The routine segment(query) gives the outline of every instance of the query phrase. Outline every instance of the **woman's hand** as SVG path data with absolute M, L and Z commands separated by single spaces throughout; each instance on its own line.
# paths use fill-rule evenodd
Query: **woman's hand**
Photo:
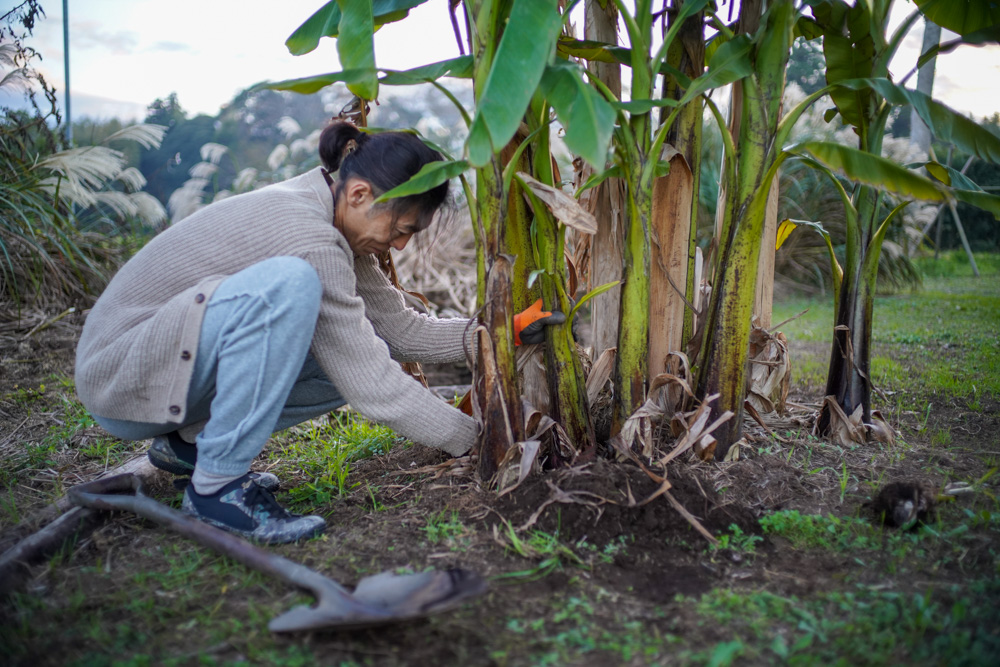
M 515 345 L 530 344 L 538 344 L 544 341 L 544 326 L 563 324 L 566 320 L 565 314 L 560 311 L 542 311 L 543 304 L 542 299 L 538 299 L 527 309 L 515 315 L 513 319 L 515 341 Z

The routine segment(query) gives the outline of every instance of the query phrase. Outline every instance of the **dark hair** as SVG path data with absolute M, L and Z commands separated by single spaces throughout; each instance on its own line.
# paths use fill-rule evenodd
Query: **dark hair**
M 415 135 L 404 132 L 365 133 L 350 122 L 335 120 L 320 133 L 319 154 L 325 168 L 330 172 L 339 172 L 338 197 L 342 191 L 347 180 L 352 176 L 370 182 L 376 197 L 407 181 L 427 163 L 443 160 L 443 155 L 427 146 Z M 448 193 L 448 181 L 422 193 L 393 199 L 385 203 L 395 217 L 414 212 L 418 227 L 421 231 L 430 225 L 433 215 L 445 201 Z

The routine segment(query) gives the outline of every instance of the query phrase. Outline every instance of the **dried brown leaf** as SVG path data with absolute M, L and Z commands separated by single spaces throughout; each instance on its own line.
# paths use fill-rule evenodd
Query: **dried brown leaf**
M 517 172 L 518 176 L 530 191 L 549 208 L 555 218 L 564 224 L 582 233 L 591 235 L 597 233 L 597 222 L 593 215 L 584 209 L 573 197 L 559 189 L 542 183 L 525 172 Z

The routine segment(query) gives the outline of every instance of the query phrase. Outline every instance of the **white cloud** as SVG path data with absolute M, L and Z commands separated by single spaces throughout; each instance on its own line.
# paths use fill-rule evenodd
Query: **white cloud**
M 263 80 L 280 80 L 330 72 L 340 69 L 334 40 L 324 38 L 315 52 L 299 57 L 290 56 L 283 41 L 320 6 L 322 0 L 283 0 L 279 3 L 248 3 L 244 0 L 173 0 L 169 3 L 150 0 L 87 0 L 70 2 L 71 34 L 71 79 L 75 118 L 101 99 L 100 109 L 107 113 L 116 103 L 142 109 L 154 100 L 176 92 L 182 107 L 192 113 L 214 114 L 239 91 Z M 393 69 L 405 69 L 459 55 L 448 14 L 448 0 L 430 0 L 401 22 L 384 26 L 376 35 L 376 51 L 380 66 Z M 964 47 L 939 58 L 935 95 L 950 106 L 980 117 L 1000 110 L 1000 90 L 989 85 L 1000 80 L 1000 45 L 980 48 Z M 46 58 L 38 68 L 61 92 L 64 88 L 61 10 L 55 2 L 49 17 L 37 23 L 33 44 Z M 913 66 L 919 53 L 922 30 L 919 23 L 905 41 L 891 71 L 898 81 Z M 913 5 L 897 0 L 893 29 Z

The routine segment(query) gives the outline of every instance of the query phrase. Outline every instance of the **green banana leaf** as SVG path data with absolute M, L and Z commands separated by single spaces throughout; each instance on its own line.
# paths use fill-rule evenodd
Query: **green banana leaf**
M 607 153 L 616 117 L 615 110 L 597 91 L 583 80 L 580 67 L 567 61 L 558 60 L 546 68 L 538 88 L 554 109 L 558 119 L 565 131 L 564 140 L 570 151 L 581 157 L 597 169 L 602 169 L 607 161 Z
M 407 196 L 425 192 L 445 182 L 462 174 L 470 168 L 469 162 L 463 160 L 455 161 L 436 161 L 425 164 L 415 175 L 405 182 L 378 197 L 374 203 L 380 203 L 394 198 Z
M 753 73 L 753 62 L 751 54 L 753 50 L 753 42 L 749 35 L 740 34 L 721 45 L 708 62 L 708 69 L 706 73 L 692 81 L 685 94 L 678 102 L 678 106 L 683 106 L 705 91 L 732 83 Z
M 913 0 L 925 17 L 942 27 L 961 35 L 965 35 L 1000 23 L 1000 4 L 993 0 Z
M 555 43 L 562 26 L 562 17 L 559 12 L 557 0 L 532 0 L 514 3 L 481 94 L 477 102 L 477 112 L 471 128 L 468 143 L 470 160 L 474 166 L 483 166 L 492 156 L 492 150 L 498 150 L 508 143 L 513 137 L 538 86 L 554 50 Z M 483 149 L 487 139 L 492 148 L 488 156 Z
M 932 201 L 943 201 L 947 199 L 945 187 L 894 162 L 851 147 L 829 142 L 805 142 L 787 149 L 788 153 L 810 155 L 820 162 L 847 175 L 851 180 L 875 186 L 903 196 Z
M 936 178 L 952 188 L 951 192 L 957 200 L 964 202 L 990 212 L 996 217 L 1000 217 L 1000 196 L 990 194 L 985 192 L 981 187 L 959 171 L 948 166 L 933 161 L 912 166 L 924 167 Z
M 403 71 L 391 70 L 379 70 L 385 73 L 379 80 L 379 85 L 411 85 L 423 82 L 431 82 L 441 77 L 471 78 L 472 56 L 461 56 Z M 276 82 L 265 82 L 254 86 L 252 90 L 263 89 L 286 90 L 304 94 L 310 94 L 335 83 L 359 81 L 369 70 L 358 70 L 342 71 L 296 79 L 292 79 Z
M 976 207 L 987 211 L 993 214 L 996 219 L 1000 219 L 1000 196 L 990 194 L 980 191 L 974 191 L 958 189 L 954 189 L 950 191 L 956 199 Z
M 823 36 L 823 30 L 815 20 L 807 16 L 800 16 L 795 25 L 794 32 L 794 37 L 802 37 L 809 41 Z
M 322 37 L 337 37 L 339 33 L 342 13 L 337 0 L 330 0 L 292 33 L 285 43 L 290 53 L 297 56 L 314 51 Z M 410 9 L 423 3 L 428 0 L 370 0 L 375 29 L 384 24 L 401 20 L 407 16 Z M 367 3 L 362 0 L 352 0 L 350 4 L 360 6 Z
M 476 114 L 469 129 L 469 134 L 466 141 L 466 150 L 470 163 L 475 166 L 482 166 L 488 163 L 494 154 L 494 147 L 488 130 L 484 120 L 481 114 Z
M 953 144 L 962 151 L 994 164 L 1000 164 L 1000 138 L 960 113 L 922 93 L 895 85 L 886 78 L 840 80 L 837 85 L 851 90 L 873 90 L 889 102 L 896 105 L 911 105 L 939 141 Z
M 454 58 L 402 71 L 392 70 L 383 70 L 385 74 L 378 82 L 383 85 L 411 85 L 426 82 L 434 81 L 443 77 L 464 78 L 468 79 L 472 77 L 473 61 L 472 56 L 461 56 Z
M 933 176 L 946 185 L 954 188 L 981 192 L 982 188 L 960 171 L 949 166 L 935 161 L 929 161 L 922 163 L 913 163 L 905 165 L 910 169 L 924 167 Z
M 826 82 L 833 85 L 843 80 L 872 77 L 876 55 L 875 42 L 871 33 L 872 25 L 871 8 L 867 2 L 857 2 L 852 6 L 841 0 L 806 0 L 805 4 L 811 9 L 815 22 L 823 38 L 823 49 L 826 66 Z M 828 123 L 839 112 L 846 123 L 859 128 L 872 101 L 872 92 L 843 89 L 831 93 L 836 110 L 828 111 L 825 117 Z
M 874 58 L 874 50 L 870 37 L 862 44 L 856 44 L 849 38 L 828 33 L 823 39 L 823 47 L 827 70 L 826 79 L 829 84 L 838 84 L 844 81 L 870 77 L 872 73 L 872 62 Z M 872 102 L 872 91 L 865 89 L 853 90 L 849 89 L 833 90 L 831 96 L 838 111 L 847 124 L 858 127 L 863 123 L 864 111 Z
M 763 24 L 760 32 L 755 39 L 755 55 L 754 59 L 756 78 L 770 118 L 774 118 L 775 126 L 780 115 L 781 99 L 785 84 L 785 72 L 793 39 L 793 31 L 799 12 L 790 0 L 783 2 L 772 2 L 762 19 Z
M 304 94 L 311 94 L 335 83 L 362 81 L 368 70 L 355 70 L 349 71 L 345 70 L 326 74 L 274 82 L 262 82 L 252 87 L 251 91 L 262 89 L 283 90 Z
M 583 59 L 589 62 L 599 62 L 623 65 L 631 68 L 631 49 L 593 40 L 580 40 L 562 37 L 557 42 L 557 53 L 563 57 L 570 56 Z M 674 77 L 684 89 L 689 86 L 691 79 L 679 70 L 663 62 L 658 69 L 658 73 Z
M 864 257 L 862 268 L 863 281 L 874 288 L 877 278 L 879 262 L 882 246 L 886 233 L 890 226 L 891 222 L 910 202 L 905 200 L 894 208 L 879 227 L 869 242 Z
M 609 178 L 615 177 L 620 178 L 624 175 L 620 165 L 614 165 L 601 172 L 596 172 L 590 176 L 586 182 L 574 192 L 574 197 L 578 198 L 583 191 L 595 187 Z
M 356 0 L 338 0 L 342 13 L 336 46 L 341 64 L 345 70 L 364 72 L 356 80 L 346 82 L 350 91 L 363 100 L 375 100 L 378 95 L 378 74 L 375 68 L 374 35 L 374 24 L 371 4 Z

